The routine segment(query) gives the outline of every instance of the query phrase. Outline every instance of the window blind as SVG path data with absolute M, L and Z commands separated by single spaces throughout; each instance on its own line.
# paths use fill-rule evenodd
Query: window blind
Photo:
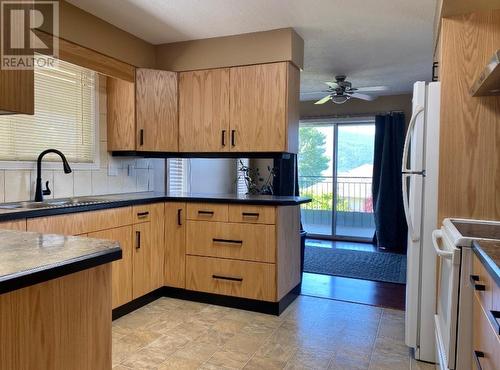
M 187 160 L 179 158 L 171 158 L 167 160 L 168 177 L 167 178 L 168 187 L 168 191 L 178 193 L 187 191 Z
M 33 116 L 23 115 L 0 116 L 0 160 L 7 161 L 35 161 L 40 152 L 48 148 L 54 148 L 62 151 L 70 162 L 79 163 L 94 163 L 95 143 L 96 115 L 95 98 L 97 73 L 91 70 L 59 60 L 57 65 L 53 67 L 35 67 L 34 75 L 35 81 L 35 112 Z M 58 157 L 47 156 L 48 160 L 54 160 Z
M 244 174 L 241 172 L 239 170 L 242 164 L 248 167 L 250 162 L 248 158 L 238 158 L 236 162 L 237 168 L 236 167 L 237 177 L 237 194 L 241 195 L 245 195 L 247 193 L 248 189 L 244 178 Z

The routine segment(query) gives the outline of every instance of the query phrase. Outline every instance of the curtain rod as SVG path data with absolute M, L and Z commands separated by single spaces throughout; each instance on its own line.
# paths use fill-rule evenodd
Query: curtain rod
M 347 114 L 339 115 L 322 115 L 308 116 L 300 117 L 300 120 L 326 119 L 332 118 L 336 119 L 349 118 L 360 118 L 364 117 L 368 118 L 369 117 L 383 114 L 400 113 L 404 113 L 404 111 L 402 110 L 395 110 L 391 111 L 370 112 L 364 113 Z

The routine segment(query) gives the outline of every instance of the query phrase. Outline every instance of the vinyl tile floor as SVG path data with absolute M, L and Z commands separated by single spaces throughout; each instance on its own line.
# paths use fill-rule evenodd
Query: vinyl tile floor
M 345 369 L 401 370 L 412 369 L 428 370 L 435 369 L 433 365 L 415 361 L 404 343 L 404 312 L 365 305 L 300 295 L 279 317 L 240 310 L 168 298 L 161 298 L 113 322 L 113 370 L 148 369 Z

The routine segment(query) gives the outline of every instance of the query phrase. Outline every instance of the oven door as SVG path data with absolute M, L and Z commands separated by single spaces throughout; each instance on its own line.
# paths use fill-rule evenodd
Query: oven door
M 432 239 L 435 251 L 438 259 L 437 282 L 437 297 L 435 321 L 436 338 L 438 342 L 436 345 L 438 352 L 436 356 L 441 369 L 455 369 L 457 334 L 457 321 L 458 311 L 460 259 L 461 250 L 454 245 L 442 230 L 435 230 L 432 234 Z

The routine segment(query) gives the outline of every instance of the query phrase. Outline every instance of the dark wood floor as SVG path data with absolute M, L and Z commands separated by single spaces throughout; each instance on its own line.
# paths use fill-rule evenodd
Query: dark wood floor
M 366 280 L 309 273 L 303 273 L 302 289 L 301 294 L 306 295 L 364 304 L 396 309 L 405 310 L 405 294 L 406 286 L 403 284 L 399 284 Z M 308 240 L 308 244 L 322 243 L 326 243 L 325 247 L 329 247 L 345 249 L 350 249 L 377 252 L 376 247 L 370 244 L 345 242 L 334 242 L 328 241 Z

